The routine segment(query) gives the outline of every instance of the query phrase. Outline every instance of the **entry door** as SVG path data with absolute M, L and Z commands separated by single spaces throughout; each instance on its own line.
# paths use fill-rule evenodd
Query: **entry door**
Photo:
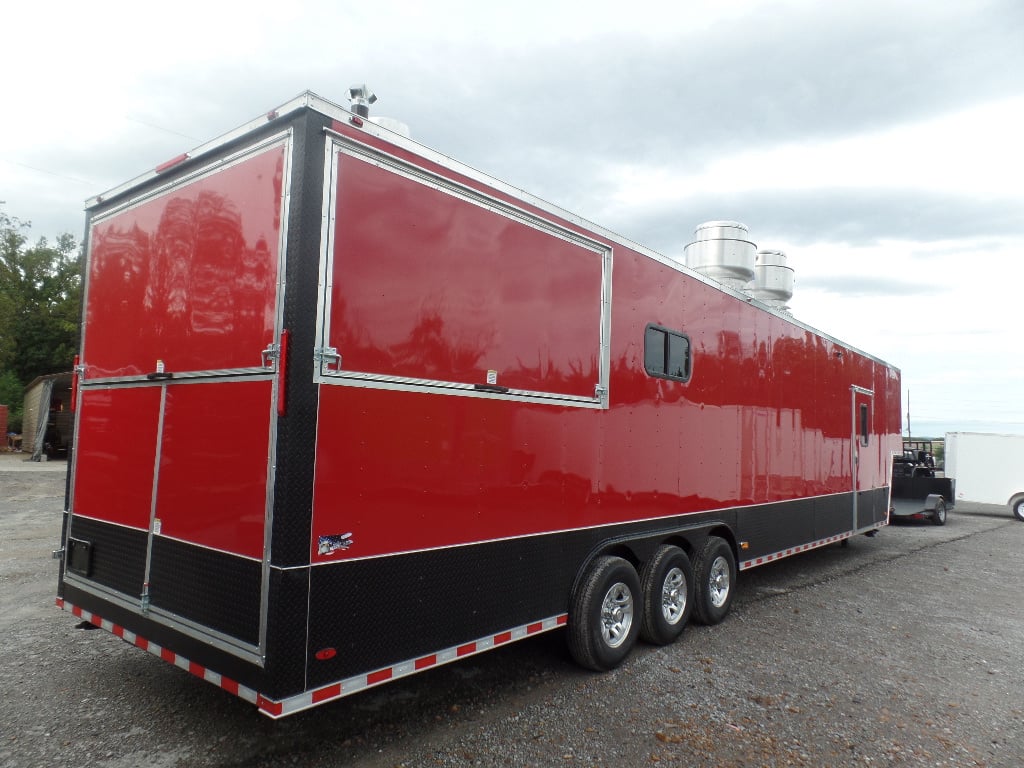
M 853 489 L 853 505 L 852 530 L 857 530 L 870 524 L 874 519 L 874 514 L 871 497 L 864 494 L 872 488 L 874 456 L 879 450 L 877 435 L 872 435 L 872 427 L 874 396 L 874 391 L 856 386 L 851 386 L 852 411 L 851 416 L 851 450 Z
M 104 560 L 115 546 L 95 546 L 91 575 L 138 605 L 187 631 L 211 631 L 248 646 L 260 646 L 267 524 L 270 506 L 281 329 L 282 222 L 289 141 L 279 137 L 94 221 L 90 234 L 78 441 L 75 459 L 71 528 L 102 539 L 109 532 L 93 520 L 121 526 L 122 557 L 132 568 Z

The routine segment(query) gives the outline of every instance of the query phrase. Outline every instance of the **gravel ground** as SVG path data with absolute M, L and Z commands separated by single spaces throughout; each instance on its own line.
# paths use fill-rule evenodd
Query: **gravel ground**
M 276 722 L 263 718 L 252 706 L 100 631 L 78 629 L 78 619 L 53 607 L 57 564 L 49 556 L 58 543 L 64 482 L 63 462 L 27 465 L 19 455 L 0 454 L 0 692 L 0 767 L 71 766 L 183 768 L 301 766 L 639 766 L 979 766 L 1017 768 L 1024 763 L 1024 601 L 1018 585 L 1024 530 L 1003 508 L 960 504 L 945 527 L 906 524 L 885 529 L 876 537 L 814 551 L 742 574 L 732 614 L 719 627 L 690 627 L 678 644 L 663 648 L 640 646 L 620 669 L 599 676 L 571 664 L 560 632 L 549 633 Z

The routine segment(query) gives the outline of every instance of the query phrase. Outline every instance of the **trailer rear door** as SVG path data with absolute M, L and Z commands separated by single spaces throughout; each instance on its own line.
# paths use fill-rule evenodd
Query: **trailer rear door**
M 271 491 L 277 390 L 276 366 L 281 335 L 280 315 L 284 205 L 283 187 L 290 144 L 285 135 L 233 156 L 93 219 L 90 231 L 77 444 L 74 456 L 70 538 L 84 541 L 91 554 L 77 569 L 69 559 L 68 579 L 85 588 L 113 592 L 131 607 L 159 614 L 185 631 L 218 634 L 230 645 L 261 646 L 267 521 Z

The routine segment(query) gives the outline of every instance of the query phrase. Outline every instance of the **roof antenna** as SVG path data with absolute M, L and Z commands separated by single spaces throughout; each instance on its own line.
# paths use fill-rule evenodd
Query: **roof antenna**
M 364 84 L 349 87 L 348 93 L 351 104 L 351 111 L 355 114 L 363 118 L 369 118 L 369 105 L 375 103 L 377 99 L 376 95 Z

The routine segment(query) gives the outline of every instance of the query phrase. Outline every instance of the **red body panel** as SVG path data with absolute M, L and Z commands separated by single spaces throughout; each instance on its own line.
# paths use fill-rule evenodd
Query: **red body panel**
M 169 386 L 165 412 L 156 513 L 162 535 L 258 559 L 263 557 L 270 425 L 270 381 L 244 381 Z
M 112 389 L 84 389 L 82 393 L 75 458 L 76 469 L 72 507 L 75 513 L 143 530 L 149 527 L 153 489 L 153 478 L 159 416 L 160 390 L 156 387 L 128 387 Z
M 281 201 L 281 176 L 285 149 L 276 147 L 208 176 L 141 203 L 95 224 L 92 228 L 82 354 L 86 379 L 135 376 L 155 371 L 159 359 L 168 371 L 183 372 L 260 366 L 259 354 L 273 339 Z
M 488 369 L 497 372 L 497 384 L 510 388 L 592 397 L 597 380 L 601 284 L 601 256 L 548 233 L 495 214 L 481 206 L 342 154 L 337 199 L 330 345 L 343 350 L 345 370 L 470 384 L 487 382 Z

